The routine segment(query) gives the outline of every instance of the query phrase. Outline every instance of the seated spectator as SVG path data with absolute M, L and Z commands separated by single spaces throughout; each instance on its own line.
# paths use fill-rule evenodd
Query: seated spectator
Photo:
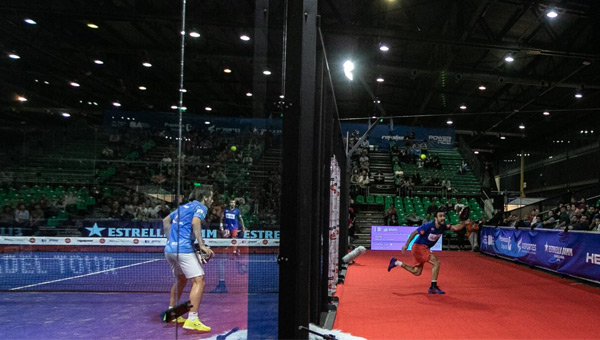
M 437 172 L 435 172 L 433 176 L 431 181 L 431 185 L 435 186 L 439 186 L 441 184 Z
M 10 205 L 5 205 L 0 216 L 0 223 L 3 224 L 9 225 L 15 222 L 15 218 L 14 211 Z
M 368 174 L 366 170 L 364 169 L 363 169 L 359 178 L 359 182 L 358 183 L 361 188 L 365 190 L 366 190 L 370 183 L 370 179 Z
M 563 205 L 561 208 L 560 214 L 559 215 L 558 222 L 555 226 L 554 228 L 557 229 L 565 227 L 569 225 L 570 221 L 570 217 L 566 209 L 566 206 Z
M 575 220 L 575 223 L 574 223 L 568 227 L 571 230 L 585 230 L 585 231 L 589 230 L 589 223 L 586 215 L 582 215 L 581 217 Z
M 420 226 L 422 224 L 423 220 L 421 217 L 417 216 L 415 212 L 411 212 L 406 218 L 408 226 L 409 225 L 418 225 Z
M 551 210 L 549 210 L 546 217 L 543 221 L 541 227 L 541 228 L 552 229 L 556 224 L 556 220 L 554 217 L 554 212 Z
M 399 222 L 398 217 L 397 215 L 391 215 L 391 217 L 387 224 L 387 225 L 392 226 L 399 226 Z
M 35 204 L 34 208 L 31 212 L 30 215 L 31 221 L 31 225 L 34 230 L 34 234 L 35 234 L 40 226 L 44 225 L 45 221 L 44 214 L 44 212 L 39 204 Z
M 27 209 L 24 204 L 20 203 L 17 207 L 17 208 L 14 213 L 14 222 L 15 220 L 17 226 L 23 228 L 29 228 L 30 224 L 30 213 Z
M 386 212 L 385 211 L 384 221 L 385 225 L 390 225 L 389 223 L 392 216 L 395 215 L 397 220 L 397 211 L 393 204 L 390 204 L 390 205 Z

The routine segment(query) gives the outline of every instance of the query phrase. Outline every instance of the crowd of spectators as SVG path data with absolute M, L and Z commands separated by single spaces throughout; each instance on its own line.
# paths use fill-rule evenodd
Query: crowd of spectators
M 0 226 L 21 227 L 28 234 L 36 234 L 40 226 L 46 226 L 49 219 L 62 213 L 65 217 L 60 224 L 75 224 L 74 220 L 86 218 L 111 219 L 126 221 L 148 221 L 162 218 L 170 212 L 174 205 L 164 198 L 174 193 L 177 186 L 177 140 L 169 130 L 135 130 L 124 128 L 107 134 L 104 146 L 99 149 L 100 158 L 97 162 L 97 173 L 114 167 L 114 176 L 99 181 L 96 175 L 96 182 L 77 188 L 86 191 L 85 195 L 70 191 L 50 196 L 43 193 L 34 198 L 17 196 L 19 198 L 3 202 Z M 281 185 L 280 168 L 272 165 L 266 166 L 259 162 L 265 150 L 278 146 L 270 130 L 255 130 L 237 131 L 231 133 L 202 131 L 188 132 L 182 140 L 183 155 L 181 165 L 182 191 L 187 192 L 195 183 L 212 184 L 215 188 L 215 203 L 211 212 L 213 220 L 221 219 L 215 213 L 231 199 L 235 199 L 242 213 L 262 224 L 278 224 L 279 218 Z M 251 179 L 250 173 L 257 165 L 266 175 Z M 87 209 L 82 209 L 80 204 L 90 197 L 96 202 Z M 6 191 L 21 184 L 6 182 L 0 186 Z M 157 191 L 164 195 L 156 195 Z
M 585 197 L 578 200 L 572 198 L 570 202 L 564 203 L 559 203 L 557 206 L 542 213 L 536 208 L 532 209 L 526 218 L 521 218 L 515 214 L 511 214 L 499 221 L 498 225 L 520 228 L 533 228 L 554 229 L 571 230 L 594 231 L 599 231 L 600 219 L 599 206 L 587 203 Z

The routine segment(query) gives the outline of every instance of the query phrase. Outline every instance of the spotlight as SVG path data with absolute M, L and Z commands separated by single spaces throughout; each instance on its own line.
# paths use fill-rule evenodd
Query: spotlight
M 103 61 L 99 59 L 95 59 L 94 62 L 95 64 L 99 65 L 103 65 L 104 63 Z
M 251 97 L 254 95 L 250 92 L 247 92 L 246 95 L 247 97 Z
M 113 106 L 117 107 L 121 107 L 121 104 L 118 102 L 113 102 Z
M 524 129 L 525 129 L 524 123 L 523 125 L 522 122 L 519 126 L 519 129 L 523 130 Z
M 264 69 L 263 74 L 267 76 L 272 74 L 273 73 L 269 70 L 265 70 Z
M 448 124 L 446 125 L 452 125 L 453 123 L 454 122 L 450 119 L 448 119 L 446 123 Z
M 559 15 L 558 14 L 554 9 L 550 9 L 546 14 L 547 17 L 551 18 L 555 18 Z
M 200 33 L 194 31 L 189 33 L 190 37 L 197 38 L 199 38 L 201 36 Z
M 510 55 L 507 56 L 503 59 L 507 62 L 509 62 L 509 63 L 514 61 L 514 57 L 513 57 Z
M 549 116 L 550 114 L 550 112 L 548 111 L 544 111 L 543 114 L 545 116 Z
M 206 108 L 205 106 L 205 110 L 208 111 L 212 111 L 212 108 L 207 106 Z
M 87 27 L 94 29 L 98 29 L 99 27 L 99 26 L 93 23 L 89 23 L 88 22 Z
M 25 22 L 26 23 L 30 25 L 35 25 L 38 23 L 35 20 L 28 18 L 24 20 Z
M 574 95 L 575 97 L 575 98 L 579 99 L 583 97 L 582 93 L 578 92 Z
M 464 104 L 462 104 L 458 107 L 462 110 L 466 110 L 467 108 L 468 107 Z
M 69 113 L 63 112 L 62 115 L 63 117 L 67 118 L 71 116 Z
M 344 73 L 347 78 L 352 81 L 353 79 L 353 75 L 352 71 L 353 71 L 355 66 L 354 65 L 352 61 L 348 60 L 343 64 Z
M 482 85 L 479 85 L 478 89 L 482 91 L 486 90 L 487 89 L 485 85 L 481 84 Z
M 151 66 L 153 65 L 149 62 L 143 62 L 142 65 L 147 68 L 153 67 Z
M 380 83 L 384 82 L 384 78 L 380 76 L 381 77 L 379 77 L 375 80 Z
M 229 73 L 227 74 L 232 73 L 232 70 L 228 68 L 226 68 L 222 71 L 225 73 Z
M 251 38 L 247 35 L 241 35 L 240 38 L 242 41 L 249 41 L 250 39 Z
M 144 91 L 148 89 L 144 86 L 139 86 L 139 88 L 138 86 L 139 90 Z
M 25 102 L 29 100 L 28 99 L 24 97 L 20 96 L 16 99 L 21 102 Z
M 381 49 L 379 50 L 383 52 L 387 52 L 389 51 L 389 47 L 386 45 L 380 45 L 379 49 Z
M 12 53 L 8 54 L 8 56 L 10 59 L 17 60 L 21 58 L 20 56 L 15 53 Z

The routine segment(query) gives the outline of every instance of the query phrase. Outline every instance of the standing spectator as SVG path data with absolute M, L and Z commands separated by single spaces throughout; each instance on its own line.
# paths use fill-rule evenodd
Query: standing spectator
M 479 225 L 475 223 L 470 219 L 467 219 L 466 224 L 467 231 L 466 232 L 466 236 L 471 246 L 471 251 L 475 251 L 479 249 L 478 237 Z
M 449 192 L 451 192 L 451 184 L 449 179 L 444 178 L 441 183 L 443 197 L 446 197 Z

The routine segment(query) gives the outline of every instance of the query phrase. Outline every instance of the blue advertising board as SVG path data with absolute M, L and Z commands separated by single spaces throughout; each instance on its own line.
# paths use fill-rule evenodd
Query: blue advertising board
M 373 145 L 377 145 L 381 148 L 389 149 L 389 142 L 394 141 L 402 146 L 404 145 L 405 137 L 413 132 L 415 137 L 412 141 L 421 142 L 426 141 L 430 146 L 442 148 L 450 148 L 454 147 L 455 139 L 455 134 L 453 128 L 434 128 L 379 124 L 372 129 L 368 137 L 369 143 Z M 369 125 L 366 123 L 341 123 L 342 131 L 345 137 L 347 133 L 351 133 L 358 131 L 361 136 L 367 131 Z
M 600 282 L 600 234 L 596 233 L 572 231 L 566 232 L 559 230 L 530 229 L 498 228 L 484 226 L 481 230 L 481 251 L 485 253 L 509 258 L 527 264 L 555 271 L 560 273 L 593 281 Z

